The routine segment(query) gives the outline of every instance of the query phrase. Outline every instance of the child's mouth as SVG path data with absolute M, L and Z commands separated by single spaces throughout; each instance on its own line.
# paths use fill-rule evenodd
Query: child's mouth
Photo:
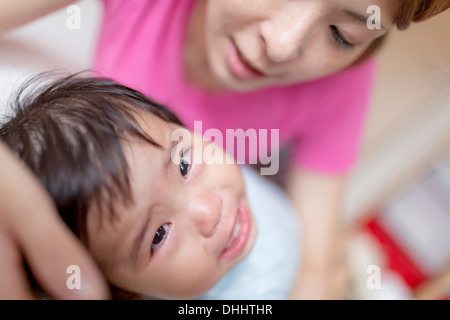
M 248 210 L 241 204 L 238 210 L 233 229 L 231 230 L 229 238 L 227 242 L 224 250 L 221 255 L 221 258 L 226 259 L 230 259 L 236 256 L 245 248 L 249 238 L 251 227 L 251 223 L 250 214 Z

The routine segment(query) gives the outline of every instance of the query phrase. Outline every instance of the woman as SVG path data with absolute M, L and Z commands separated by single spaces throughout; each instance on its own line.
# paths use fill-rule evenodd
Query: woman
M 204 128 L 216 128 L 222 131 L 235 128 L 252 129 L 280 129 L 280 146 L 291 146 L 292 155 L 288 164 L 286 187 L 301 217 L 303 264 L 291 298 L 341 298 L 345 287 L 341 281 L 341 270 L 345 270 L 341 246 L 340 205 L 346 174 L 354 162 L 369 100 L 374 68 L 370 55 L 379 47 L 386 34 L 396 25 L 403 30 L 410 22 L 424 20 L 448 8 L 450 1 L 391 1 L 387 0 L 367 1 L 308 1 L 238 0 L 134 1 L 104 0 L 104 18 L 99 40 L 95 68 L 103 76 L 107 76 L 139 90 L 171 107 L 188 127 L 192 128 L 195 120 L 201 120 Z M 1 19 L 0 30 L 5 30 L 73 2 L 49 0 L 37 4 L 10 3 L 6 12 L 12 20 Z M 381 21 L 379 28 L 368 29 L 368 8 L 373 5 L 380 9 Z

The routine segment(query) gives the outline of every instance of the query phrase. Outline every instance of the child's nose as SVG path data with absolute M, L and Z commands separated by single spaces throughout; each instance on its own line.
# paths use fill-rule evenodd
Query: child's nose
M 207 238 L 211 237 L 214 233 L 219 222 L 221 218 L 222 210 L 222 199 L 218 195 L 213 193 L 209 193 L 200 197 L 195 203 L 190 211 L 190 216 L 195 226 L 201 234 L 203 236 Z
M 261 29 L 261 35 L 266 46 L 266 53 L 269 59 L 276 63 L 281 63 L 296 60 L 300 55 L 310 34 L 312 29 L 316 23 L 318 17 L 313 5 L 303 4 L 299 4 L 302 6 L 297 10 L 286 10 L 275 16 L 273 19 L 262 24 Z

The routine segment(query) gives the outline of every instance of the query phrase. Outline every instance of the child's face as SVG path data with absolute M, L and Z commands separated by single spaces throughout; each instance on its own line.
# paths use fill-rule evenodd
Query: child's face
M 314 79 L 331 74 L 352 64 L 372 43 L 375 39 L 385 34 L 392 27 L 394 18 L 399 6 L 399 1 L 387 0 L 212 0 L 205 0 L 206 10 L 206 52 L 213 75 L 226 87 L 243 91 L 252 90 L 274 85 L 291 84 Z M 366 12 L 371 5 L 380 6 L 382 28 L 370 30 L 366 23 L 372 12 Z M 250 67 L 257 70 L 252 72 Z
M 196 153 L 194 148 L 203 148 L 208 144 L 198 135 L 193 136 L 194 143 L 185 140 L 182 144 L 171 141 L 172 132 L 181 127 L 164 121 L 153 115 L 144 115 L 142 119 L 142 127 L 153 140 L 165 148 L 161 149 L 142 141 L 122 143 L 127 158 L 134 203 L 128 206 L 118 204 L 115 208 L 118 218 L 115 222 L 108 219 L 109 213 L 92 208 L 88 215 L 89 248 L 111 282 L 119 288 L 157 298 L 191 298 L 201 295 L 213 286 L 229 270 L 244 258 L 251 251 L 256 235 L 256 227 L 248 205 L 243 178 L 237 164 L 199 164 L 192 158 Z M 181 149 L 185 151 L 181 164 L 172 162 L 171 153 L 174 144 L 181 148 L 175 150 L 178 155 Z M 189 146 L 193 147 L 189 153 Z

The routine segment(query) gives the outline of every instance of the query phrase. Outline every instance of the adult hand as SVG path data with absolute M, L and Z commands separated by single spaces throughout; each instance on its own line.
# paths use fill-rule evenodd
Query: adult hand
M 291 168 L 287 180 L 287 191 L 300 215 L 300 227 L 302 265 L 293 288 L 292 299 L 344 299 L 347 289 L 348 275 L 346 242 L 341 217 L 341 207 L 343 195 L 345 188 L 345 176 L 337 175 L 331 175 L 300 168 Z
M 302 269 L 289 298 L 297 300 L 340 300 L 348 298 L 349 290 L 349 269 L 348 265 L 345 240 L 342 238 L 342 242 L 337 245 L 334 257 L 328 265 L 315 266 L 305 265 Z
M 58 216 L 56 209 L 49 195 L 28 168 L 17 160 L 5 145 L 0 142 L 0 275 L 0 299 L 29 299 L 33 297 L 28 277 L 25 271 L 23 261 L 26 261 L 35 279 L 47 295 L 56 299 L 101 299 L 110 297 L 105 280 L 85 248 Z M 80 289 L 69 289 L 66 282 L 71 275 L 66 268 L 72 265 L 78 266 L 80 271 Z

